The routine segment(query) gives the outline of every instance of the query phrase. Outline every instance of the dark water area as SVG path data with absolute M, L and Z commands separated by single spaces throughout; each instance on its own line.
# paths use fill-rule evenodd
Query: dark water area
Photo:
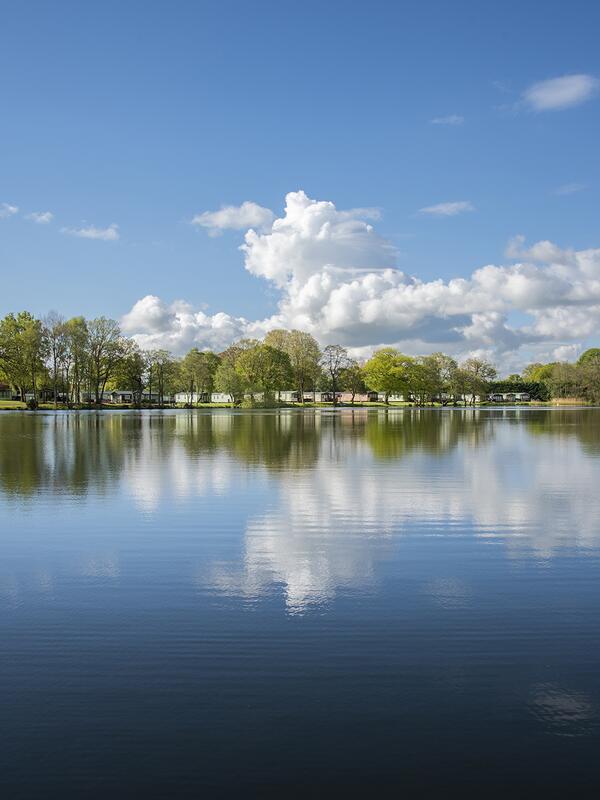
M 600 782 L 600 409 L 375 409 L 260 412 L 206 411 L 0 414 L 0 689 L 2 714 L 1 797 L 247 797 L 351 794 L 443 796 L 453 789 L 472 796 L 597 796 Z

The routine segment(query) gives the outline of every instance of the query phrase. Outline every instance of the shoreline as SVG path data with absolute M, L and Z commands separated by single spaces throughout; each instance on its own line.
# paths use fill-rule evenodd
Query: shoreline
M 463 405 L 420 405 L 408 403 L 391 403 L 375 402 L 367 404 L 339 404 L 325 403 L 288 404 L 282 403 L 275 406 L 236 406 L 230 403 L 210 403 L 187 406 L 180 405 L 172 406 L 134 406 L 130 404 L 108 404 L 100 407 L 90 406 L 82 406 L 75 408 L 69 408 L 63 405 L 55 408 L 53 404 L 41 404 L 35 409 L 30 409 L 19 401 L 0 401 L 0 412 L 25 412 L 33 414 L 39 412 L 55 412 L 68 413 L 126 411 L 138 412 L 143 411 L 166 411 L 229 410 L 240 412 L 291 410 L 299 411 L 306 410 L 371 410 L 375 409 L 414 410 L 437 410 L 520 409 L 593 408 L 597 406 L 587 401 L 574 399 L 567 402 L 563 401 L 496 403 L 491 402 Z

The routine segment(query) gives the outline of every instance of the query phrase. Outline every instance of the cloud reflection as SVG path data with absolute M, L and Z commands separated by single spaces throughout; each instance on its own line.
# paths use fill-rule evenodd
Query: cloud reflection
M 7 415 L 1 419 L 0 498 L 8 509 L 33 508 L 42 495 L 46 511 L 92 500 L 112 506 L 134 504 L 130 524 L 141 525 L 134 515 L 154 516 L 181 513 L 186 520 L 203 519 L 208 510 L 229 525 L 241 525 L 240 550 L 217 555 L 211 551 L 196 579 L 220 593 L 254 599 L 282 590 L 288 610 L 295 613 L 329 601 L 341 592 L 369 591 L 377 586 L 382 564 L 393 557 L 406 536 L 451 538 L 455 533 L 504 547 L 509 557 L 547 560 L 567 551 L 596 554 L 600 543 L 600 417 L 596 410 L 393 410 L 389 412 L 358 409 L 337 414 L 323 411 L 269 413 L 181 412 L 158 414 Z M 450 575 L 430 582 L 425 589 L 437 603 L 448 608 L 469 602 L 469 591 L 459 576 Z M 97 558 L 92 547 L 86 576 L 115 578 L 119 573 L 119 538 L 115 538 L 110 554 Z

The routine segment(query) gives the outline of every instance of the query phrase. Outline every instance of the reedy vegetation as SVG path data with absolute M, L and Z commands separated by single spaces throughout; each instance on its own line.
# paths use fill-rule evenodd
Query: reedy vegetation
M 116 389 L 131 391 L 135 405 L 141 405 L 145 394 L 153 398 L 155 403 L 162 406 L 176 391 L 207 398 L 215 391 L 228 394 L 236 405 L 259 394 L 266 404 L 276 400 L 278 392 L 293 388 L 301 399 L 313 391 L 348 392 L 354 397 L 369 390 L 383 394 L 386 403 L 392 395 L 410 396 L 420 406 L 446 396 L 460 397 L 465 404 L 492 391 L 526 391 L 535 399 L 545 400 L 554 397 L 578 397 L 595 402 L 600 401 L 600 348 L 591 348 L 575 363 L 530 364 L 523 372 L 498 383 L 496 368 L 485 360 L 470 358 L 459 364 L 451 356 L 441 353 L 416 357 L 406 355 L 391 347 L 380 348 L 363 364 L 351 358 L 344 346 L 332 344 L 321 350 L 314 337 L 303 331 L 272 330 L 261 340 L 242 339 L 219 354 L 193 348 L 180 360 L 165 350 L 142 351 L 134 341 L 122 336 L 118 323 L 103 316 L 89 321 L 80 316 L 66 320 L 53 311 L 42 321 L 23 311 L 0 319 L 0 380 L 8 383 L 19 396 L 32 395 L 30 405 L 35 406 L 41 397 L 51 397 L 56 406 L 61 398 L 67 405 L 100 404 L 105 391 Z

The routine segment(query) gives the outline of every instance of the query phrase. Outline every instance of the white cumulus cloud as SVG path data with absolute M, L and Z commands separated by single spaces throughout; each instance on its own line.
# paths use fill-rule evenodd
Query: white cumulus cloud
M 376 233 L 371 225 L 364 220 L 379 215 L 376 209 L 353 209 L 349 211 L 339 211 L 332 202 L 311 200 L 303 191 L 287 193 L 284 216 L 274 221 L 270 229 L 262 234 L 253 230 L 247 231 L 241 250 L 245 253 L 245 268 L 253 274 L 273 281 L 282 287 L 291 279 L 302 283 L 326 267 L 330 269 L 355 270 L 363 268 L 386 267 L 395 262 L 397 253 L 392 245 Z
M 17 214 L 20 209 L 16 206 L 4 202 L 0 204 L 0 218 L 7 218 Z
M 534 83 L 523 92 L 523 100 L 530 109 L 537 112 L 560 110 L 576 106 L 590 99 L 596 92 L 600 84 L 599 80 L 593 76 L 586 74 L 571 74 Z
M 470 201 L 452 201 L 450 202 L 444 202 L 430 206 L 425 207 L 420 209 L 420 213 L 435 216 L 440 216 L 444 217 L 455 216 L 465 212 L 474 211 L 475 209 L 473 205 Z
M 114 223 L 105 228 L 101 228 L 91 225 L 78 228 L 62 228 L 61 232 L 71 236 L 89 239 L 107 241 L 114 241 L 118 240 L 120 236 L 118 226 Z
M 545 240 L 528 246 L 522 236 L 515 237 L 507 247 L 508 264 L 486 264 L 464 277 L 424 281 L 396 268 L 397 250 L 365 220 L 367 209 L 339 210 L 332 202 L 312 200 L 303 191 L 287 194 L 285 212 L 262 233 L 249 229 L 241 246 L 245 267 L 251 274 L 267 280 L 280 293 L 275 314 L 262 320 L 250 320 L 220 312 L 212 315 L 180 301 L 170 304 L 151 294 L 138 301 L 123 320 L 124 329 L 144 347 L 165 347 L 181 354 L 192 346 L 221 350 L 240 336 L 260 336 L 273 327 L 299 328 L 310 332 L 323 344 L 338 342 L 350 348 L 355 355 L 368 355 L 377 345 L 395 345 L 409 353 L 424 353 L 442 349 L 461 357 L 473 353 L 499 359 L 513 368 L 541 353 L 551 355 L 553 348 L 580 344 L 600 331 L 600 249 L 574 251 Z
M 54 217 L 53 213 L 49 211 L 43 212 L 32 212 L 27 215 L 26 218 L 38 224 L 47 224 L 51 222 Z
M 191 223 L 196 226 L 202 227 L 208 230 L 210 236 L 220 235 L 224 230 L 244 230 L 250 228 L 257 228 L 262 229 L 272 223 L 274 216 L 273 212 L 269 209 L 250 201 L 245 201 L 239 206 L 224 206 L 216 211 L 206 211 L 193 217 Z

